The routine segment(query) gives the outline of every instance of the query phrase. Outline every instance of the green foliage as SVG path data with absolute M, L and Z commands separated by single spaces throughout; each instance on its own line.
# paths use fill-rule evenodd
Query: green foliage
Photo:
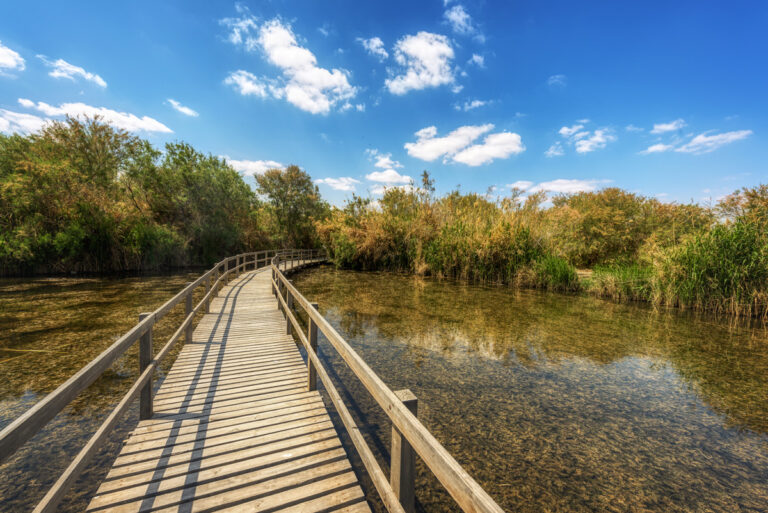
M 161 153 L 146 141 L 93 119 L 84 121 L 69 119 L 46 126 L 41 132 L 28 136 L 0 136 L 0 273 L 140 270 L 187 265 L 207 265 L 235 252 L 273 247 L 278 243 L 302 246 L 311 245 L 315 238 L 312 214 L 327 210 L 307 174 L 295 169 L 269 171 L 268 176 L 284 182 L 281 187 L 270 187 L 266 182 L 258 191 L 270 201 L 263 203 L 241 176 L 222 159 L 200 153 L 186 143 L 169 143 Z M 287 231 L 277 231 L 280 222 L 292 223 Z M 288 212 L 284 218 L 275 211 Z M 277 200 L 277 189 L 284 195 Z
M 539 286 L 551 290 L 570 291 L 578 289 L 579 285 L 576 269 L 563 258 L 552 255 L 545 255 L 534 264 Z
M 635 264 L 614 264 L 607 266 L 598 266 L 594 268 L 592 276 L 586 281 L 585 286 L 592 294 L 613 299 L 617 301 L 651 301 L 654 296 L 654 268 Z

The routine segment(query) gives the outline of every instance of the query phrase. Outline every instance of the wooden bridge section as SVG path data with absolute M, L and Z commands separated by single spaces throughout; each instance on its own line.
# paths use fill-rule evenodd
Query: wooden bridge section
M 231 510 L 252 511 L 370 511 L 318 391 L 308 391 L 308 370 L 291 335 L 286 334 L 286 322 L 271 291 L 270 273 L 262 270 L 244 274 L 223 288 L 195 329 L 191 342 L 187 342 L 154 398 L 154 416 L 138 423 L 87 510 L 91 512 L 185 511 Z
M 86 389 L 135 343 L 139 343 L 139 377 L 33 511 L 52 513 L 134 401 L 139 400 L 140 419 L 86 510 L 90 512 L 167 512 L 257 511 L 262 512 L 371 511 L 317 387 L 320 381 L 383 504 L 390 513 L 412 513 L 415 509 L 415 459 L 419 457 L 465 512 L 502 513 L 501 509 L 417 419 L 417 399 L 409 390 L 391 391 L 308 300 L 288 280 L 284 273 L 324 260 L 322 252 L 306 250 L 270 250 L 227 257 L 153 312 L 141 315 L 137 324 L 86 366 L 0 432 L 0 463 L 9 457 Z M 392 422 L 392 443 L 388 476 L 362 435 L 317 352 L 318 333 L 326 339 Z M 156 351 L 153 345 L 153 326 L 176 306 L 183 303 L 186 316 L 174 334 Z M 185 344 L 156 394 L 152 383 L 159 364 L 183 337 Z M 203 287 L 202 299 L 193 306 L 194 294 Z M 301 357 L 296 340 L 306 350 L 306 361 Z M 298 323 L 300 310 L 308 323 Z

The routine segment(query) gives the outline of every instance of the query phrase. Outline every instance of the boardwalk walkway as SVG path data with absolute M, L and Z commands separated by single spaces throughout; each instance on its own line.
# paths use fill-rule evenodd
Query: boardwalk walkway
M 154 399 L 154 417 L 140 422 L 124 445 L 109 474 L 88 507 L 89 512 L 188 511 L 370 511 L 365 498 L 321 398 L 317 391 L 307 391 L 307 368 L 291 336 L 286 334 L 286 322 L 271 291 L 270 271 L 266 269 L 242 274 L 223 288 L 195 329 L 191 342 L 186 343 Z

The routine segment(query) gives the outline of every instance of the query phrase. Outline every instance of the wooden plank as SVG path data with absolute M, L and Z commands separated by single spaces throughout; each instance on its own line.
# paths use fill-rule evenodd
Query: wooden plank
M 88 507 L 90 512 L 185 511 L 319 511 L 330 508 L 336 511 L 371 511 L 318 391 L 307 391 L 308 370 L 291 336 L 286 335 L 285 321 L 271 292 L 271 272 L 247 271 L 224 286 L 209 303 L 209 312 L 202 318 L 154 397 L 154 417 L 141 421 L 125 441 L 121 451 Z

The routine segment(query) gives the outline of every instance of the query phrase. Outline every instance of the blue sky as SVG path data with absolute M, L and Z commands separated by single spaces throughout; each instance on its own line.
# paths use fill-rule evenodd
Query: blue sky
M 428 169 L 437 182 L 438 193 L 454 189 L 505 194 L 512 184 L 524 189 L 566 192 L 616 186 L 669 201 L 709 201 L 741 187 L 768 181 L 768 95 L 767 37 L 768 4 L 761 2 L 660 2 L 484 1 L 356 2 L 284 1 L 231 3 L 203 1 L 68 2 L 6 1 L 0 7 L 0 132 L 29 132 L 50 119 L 97 114 L 160 145 L 182 139 L 203 151 L 226 157 L 247 176 L 273 165 L 298 164 L 313 176 L 325 197 L 338 205 L 352 193 L 376 196 L 383 186 L 399 186 Z

